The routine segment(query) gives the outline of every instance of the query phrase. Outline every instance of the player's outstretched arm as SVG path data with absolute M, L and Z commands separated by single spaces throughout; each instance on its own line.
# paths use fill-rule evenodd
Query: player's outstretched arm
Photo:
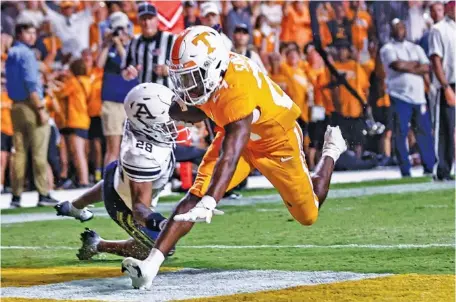
M 235 172 L 237 164 L 244 149 L 247 144 L 250 137 L 251 125 L 254 114 L 251 114 L 240 120 L 231 123 L 225 126 L 225 134 L 219 158 L 215 166 L 211 180 L 206 194 L 196 206 L 189 211 L 185 213 L 174 216 L 174 220 L 178 221 L 201 222 L 205 222 L 210 223 L 213 214 L 222 214 L 224 213 L 215 209 L 218 201 L 222 199 Z
M 153 183 L 152 181 L 144 182 L 137 182 L 130 180 L 130 189 L 131 193 L 132 205 L 133 218 L 144 226 L 151 230 L 156 231 L 160 231 L 160 226 L 162 222 L 167 219 L 159 213 L 154 212 L 150 209 L 151 203 L 151 198 L 153 191 L 152 187 Z

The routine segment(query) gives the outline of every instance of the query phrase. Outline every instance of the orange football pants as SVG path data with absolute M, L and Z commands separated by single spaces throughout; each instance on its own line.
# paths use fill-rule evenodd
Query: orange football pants
M 314 223 L 318 216 L 319 201 L 313 190 L 313 187 L 303 151 L 303 136 L 300 128 L 297 124 L 294 128 L 289 130 L 284 134 L 288 137 L 287 142 L 271 151 L 264 152 L 246 147 L 240 158 L 233 176 L 229 184 L 228 189 L 229 190 L 235 187 L 247 177 L 253 168 L 258 169 L 273 185 L 278 191 L 292 216 L 299 222 L 304 225 L 310 225 Z M 193 185 L 190 189 L 191 193 L 200 197 L 204 196 L 209 186 L 214 168 L 220 152 L 224 134 L 219 132 L 208 149 L 198 170 L 197 176 Z

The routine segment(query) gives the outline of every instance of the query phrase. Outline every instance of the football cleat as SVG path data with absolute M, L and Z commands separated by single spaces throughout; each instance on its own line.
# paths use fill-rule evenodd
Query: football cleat
M 339 127 L 334 127 L 328 126 L 326 132 L 325 132 L 323 149 L 322 156 L 330 156 L 336 162 L 341 154 L 347 150 L 347 145 L 345 140 L 342 135 L 341 131 Z
M 90 228 L 85 228 L 87 229 L 79 236 L 81 236 L 82 246 L 78 251 L 79 252 L 75 255 L 77 256 L 79 260 L 90 260 L 91 258 L 99 253 L 97 249 L 97 247 L 99 243 L 102 239 L 95 231 L 88 229 Z
M 54 207 L 57 212 L 57 216 L 63 216 L 74 217 L 74 218 L 83 222 L 87 221 L 93 218 L 94 214 L 89 210 L 87 208 L 79 209 L 75 208 L 72 204 L 72 203 L 68 201 L 65 201 L 58 204 Z
M 123 273 L 125 273 L 129 276 L 132 281 L 133 288 L 141 290 L 148 290 L 151 288 L 152 282 L 155 277 L 158 273 L 159 267 L 154 268 L 151 262 L 138 260 L 131 257 L 128 257 L 123 260 L 121 269 Z

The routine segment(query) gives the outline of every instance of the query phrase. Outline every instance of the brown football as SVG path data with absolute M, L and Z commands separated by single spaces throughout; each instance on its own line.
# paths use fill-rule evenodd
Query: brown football
M 169 114 L 172 119 L 177 121 L 181 121 L 189 123 L 197 123 L 204 120 L 207 117 L 203 111 L 194 106 L 186 106 L 185 111 L 182 109 L 181 105 L 177 102 L 172 102 L 172 103 L 169 109 Z

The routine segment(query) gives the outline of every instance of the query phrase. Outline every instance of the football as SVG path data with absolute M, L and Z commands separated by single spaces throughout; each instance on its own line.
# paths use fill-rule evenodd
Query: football
M 169 109 L 169 114 L 172 119 L 178 121 L 182 121 L 188 123 L 197 123 L 202 121 L 207 117 L 203 111 L 194 106 L 187 106 L 176 101 L 173 101 Z

